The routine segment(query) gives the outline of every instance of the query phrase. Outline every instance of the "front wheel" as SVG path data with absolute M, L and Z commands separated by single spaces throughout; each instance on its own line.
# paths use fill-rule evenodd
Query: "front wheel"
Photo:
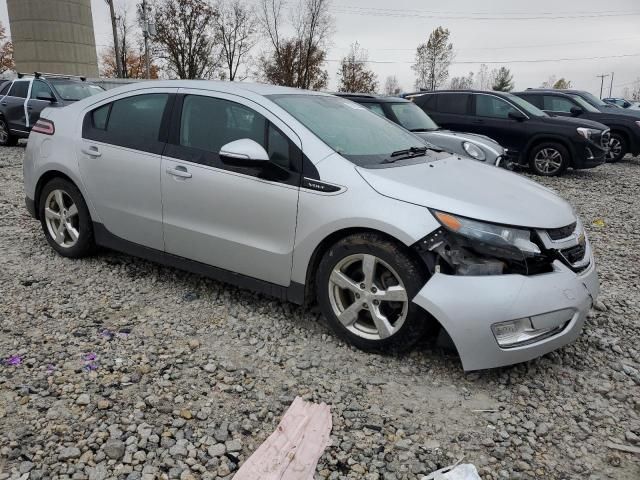
M 623 136 L 618 133 L 612 133 L 609 144 L 609 150 L 606 156 L 606 161 L 610 163 L 614 163 L 620 160 L 628 153 L 628 149 L 626 140 Z
M 560 176 L 568 167 L 570 162 L 569 153 L 563 145 L 553 142 L 547 142 L 535 146 L 531 151 L 529 161 L 530 166 L 535 173 L 542 176 Z
M 0 146 L 14 146 L 17 144 L 18 138 L 11 134 L 9 130 L 8 124 L 4 118 L 0 118 Z
M 430 323 L 424 311 L 411 301 L 425 284 L 427 277 L 422 267 L 409 253 L 404 246 L 399 245 L 380 235 L 373 233 L 364 233 L 349 236 L 339 241 L 328 250 L 321 261 L 316 277 L 316 292 L 319 305 L 330 326 L 338 336 L 364 350 L 379 350 L 388 349 L 400 351 L 408 349 L 422 337 Z

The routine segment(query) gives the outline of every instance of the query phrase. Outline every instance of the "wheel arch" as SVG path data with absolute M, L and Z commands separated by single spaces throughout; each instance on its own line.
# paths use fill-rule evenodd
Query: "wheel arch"
M 41 219 L 39 218 L 40 206 L 40 199 L 44 186 L 53 179 L 60 178 L 70 182 L 77 188 L 80 190 L 84 198 L 84 195 L 80 187 L 76 181 L 67 174 L 60 170 L 53 169 L 45 172 L 39 177 L 36 184 L 34 197 L 35 211 L 36 219 Z M 86 203 L 86 197 L 85 200 Z

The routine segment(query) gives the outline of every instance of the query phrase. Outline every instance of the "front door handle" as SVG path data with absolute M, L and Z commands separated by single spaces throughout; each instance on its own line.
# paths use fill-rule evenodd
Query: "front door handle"
M 174 168 L 167 168 L 166 170 L 167 174 L 177 177 L 184 178 L 192 178 L 192 174 L 187 171 L 186 167 L 180 166 L 178 166 Z
M 84 147 L 80 150 L 85 154 L 92 157 L 100 157 L 102 154 L 96 146 L 91 146 L 87 147 Z
M 2 106 L 6 106 L 9 104 L 5 102 L 2 102 L 1 104 Z

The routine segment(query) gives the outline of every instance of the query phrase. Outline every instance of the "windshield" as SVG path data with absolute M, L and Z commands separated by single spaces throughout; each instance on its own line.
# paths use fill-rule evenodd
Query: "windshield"
M 594 95 L 588 92 L 581 92 L 580 95 L 583 99 L 592 105 L 598 107 L 604 106 L 608 106 L 609 105 Z
M 401 125 L 408 130 L 416 132 L 437 130 L 439 127 L 424 111 L 412 102 L 401 103 L 390 103 L 389 106 Z
M 52 81 L 51 83 L 62 99 L 69 101 L 77 101 L 105 91 L 99 86 L 82 82 L 72 81 Z
M 548 117 L 548 115 L 544 112 L 532 104 L 521 98 L 511 94 L 503 93 L 511 102 L 515 104 L 526 113 L 531 116 L 540 117 Z
M 358 104 L 344 98 L 320 95 L 286 94 L 282 95 L 270 95 L 269 98 L 294 117 L 331 148 L 349 160 L 360 166 L 377 165 L 389 160 L 392 153 L 416 147 L 424 149 L 426 145 L 420 139 L 402 128 Z
M 592 105 L 586 101 L 581 97 L 577 95 L 570 95 L 580 106 L 584 110 L 588 112 L 600 113 L 599 112 L 599 110 Z

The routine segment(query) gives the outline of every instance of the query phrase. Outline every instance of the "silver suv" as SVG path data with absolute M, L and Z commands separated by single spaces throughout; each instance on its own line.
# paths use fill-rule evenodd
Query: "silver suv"
M 571 206 L 546 188 L 507 171 L 428 149 L 418 137 L 351 101 L 326 94 L 265 85 L 195 81 L 163 81 L 125 86 L 88 98 L 66 107 L 45 109 L 31 134 L 24 164 L 26 203 L 31 214 L 40 220 L 46 240 L 59 254 L 73 258 L 88 255 L 99 245 L 164 263 L 299 303 L 315 299 L 336 334 L 366 350 L 407 349 L 434 325 L 444 328 L 454 342 L 465 370 L 484 369 L 529 360 L 575 340 L 599 289 L 593 256 L 581 223 Z

